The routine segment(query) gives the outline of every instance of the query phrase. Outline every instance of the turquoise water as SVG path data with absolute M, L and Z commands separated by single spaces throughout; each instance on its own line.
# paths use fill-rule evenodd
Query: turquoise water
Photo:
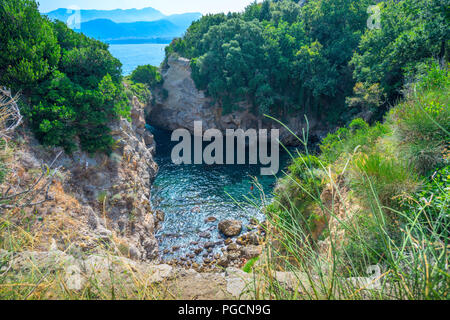
M 165 55 L 165 48 L 168 44 L 115 44 L 110 46 L 110 51 L 112 55 L 121 61 L 123 65 L 122 69 L 124 75 L 129 75 L 137 66 L 142 65 L 151 64 L 149 65 L 159 66 L 163 62 Z
M 172 163 L 170 156 L 174 144 L 170 140 L 170 132 L 148 127 L 154 133 L 157 146 L 155 159 L 159 166 L 159 172 L 153 185 L 152 192 L 152 202 L 155 209 L 162 210 L 165 214 L 165 220 L 157 234 L 161 252 L 169 249 L 170 253 L 162 255 L 164 260 L 184 257 L 188 254 L 192 254 L 196 248 L 203 247 L 206 242 L 213 242 L 217 244 L 210 255 L 219 253 L 225 239 L 219 234 L 217 226 L 220 221 L 226 219 L 235 219 L 243 221 L 244 228 L 243 232 L 247 232 L 247 226 L 251 218 L 255 218 L 260 221 L 264 220 L 264 216 L 260 209 L 265 200 L 270 201 L 273 188 L 276 180 L 275 176 L 260 176 L 260 167 L 256 165 L 185 165 L 177 166 Z M 149 64 L 159 66 L 164 58 L 164 49 L 167 45 L 155 44 L 129 44 L 125 45 L 110 45 L 110 52 L 122 62 L 124 75 L 128 75 L 139 65 Z M 255 177 L 265 193 L 265 198 L 256 186 L 251 190 Z M 287 162 L 288 156 L 282 153 L 281 160 L 282 168 Z M 204 222 L 209 217 L 215 217 L 215 222 Z M 201 260 L 205 251 L 195 259 Z M 172 252 L 173 247 L 180 247 L 178 251 Z M 248 204 L 253 201 L 253 205 Z
M 213 242 L 217 244 L 212 254 L 218 253 L 223 245 L 224 238 L 220 235 L 217 226 L 220 221 L 226 219 L 235 219 L 243 221 L 245 227 L 253 217 L 260 221 L 264 221 L 264 214 L 259 210 L 263 197 L 255 186 L 252 192 L 253 177 L 257 178 L 269 201 L 276 180 L 274 176 L 260 176 L 260 166 L 253 165 L 173 165 L 170 156 L 174 144 L 170 140 L 170 132 L 149 128 L 154 133 L 157 146 L 155 159 L 159 166 L 159 172 L 153 185 L 152 196 L 153 207 L 165 212 L 165 220 L 157 235 L 161 251 L 171 250 L 162 257 L 167 260 L 185 256 L 191 253 L 198 247 L 203 247 L 206 242 Z M 204 222 L 209 216 L 218 219 L 214 222 Z M 282 164 L 286 164 L 288 156 L 282 153 Z M 172 252 L 173 247 L 180 247 L 178 251 Z M 255 205 L 249 205 L 248 201 L 253 201 Z M 244 226 L 243 233 L 248 231 Z

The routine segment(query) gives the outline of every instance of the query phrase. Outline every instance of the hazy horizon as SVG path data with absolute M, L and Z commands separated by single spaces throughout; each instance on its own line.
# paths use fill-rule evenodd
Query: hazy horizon
M 103 10 L 126 9 L 140 9 L 150 7 L 160 11 L 164 14 L 168 15 L 173 14 L 177 14 L 189 12 L 199 12 L 203 14 L 226 12 L 235 12 L 244 10 L 245 7 L 255 1 L 253 0 L 229 0 L 225 2 L 224 1 L 204 0 L 192 0 L 188 2 L 184 0 L 131 0 L 127 1 L 121 0 L 101 0 L 93 2 L 92 0 L 40 0 L 39 3 L 39 8 L 40 12 L 45 13 L 61 8 L 67 8 L 75 6 L 87 10 Z

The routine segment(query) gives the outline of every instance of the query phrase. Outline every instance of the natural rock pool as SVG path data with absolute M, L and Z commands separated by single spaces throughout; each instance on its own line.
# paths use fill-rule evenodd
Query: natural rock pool
M 163 260 L 179 259 L 194 254 L 196 249 L 203 248 L 208 243 L 214 243 L 213 251 L 209 255 L 219 254 L 225 238 L 218 231 L 219 222 L 226 219 L 235 219 L 243 222 L 242 234 L 248 231 L 247 227 L 252 218 L 263 221 L 265 216 L 258 208 L 262 203 L 262 194 L 255 185 L 252 190 L 253 181 L 252 177 L 256 177 L 264 190 L 266 199 L 270 201 L 272 191 L 276 180 L 274 176 L 260 176 L 260 165 L 174 165 L 171 160 L 171 150 L 176 143 L 171 142 L 171 132 L 149 127 L 155 137 L 156 145 L 156 154 L 155 159 L 159 166 L 159 172 L 153 184 L 152 191 L 152 201 L 154 209 L 164 211 L 165 219 L 157 233 L 160 250 Z M 280 175 L 288 160 L 289 155 L 280 153 Z M 206 255 L 207 251 L 197 253 L 194 259 L 200 261 Z M 248 204 L 246 197 L 255 202 L 255 206 Z

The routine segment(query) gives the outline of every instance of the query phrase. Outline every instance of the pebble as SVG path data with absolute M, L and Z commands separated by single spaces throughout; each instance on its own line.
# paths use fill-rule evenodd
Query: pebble
M 228 251 L 235 251 L 239 250 L 239 246 L 235 243 L 231 243 L 227 248 Z
M 217 220 L 217 218 L 210 216 L 212 217 L 208 217 L 205 219 L 205 223 L 209 223 L 216 222 Z
M 204 248 L 209 249 L 207 248 L 211 248 L 215 246 L 216 246 L 216 244 L 212 242 L 207 242 L 204 244 Z
M 198 235 L 202 238 L 206 238 L 207 239 L 211 238 L 211 234 L 208 232 L 203 232 Z

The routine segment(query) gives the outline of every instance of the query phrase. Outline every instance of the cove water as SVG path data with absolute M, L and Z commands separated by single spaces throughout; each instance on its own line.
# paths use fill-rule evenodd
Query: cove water
M 135 68 L 140 65 L 145 65 L 149 64 L 158 67 L 163 61 L 165 57 L 165 48 L 169 44 L 113 44 L 109 46 L 109 50 L 114 57 L 120 60 L 123 66 L 122 67 L 123 75 L 130 75 Z
M 159 172 L 152 186 L 152 201 L 154 209 L 161 210 L 165 213 L 165 219 L 157 235 L 161 253 L 171 251 L 162 255 L 163 259 L 167 261 L 176 258 L 184 257 L 188 254 L 193 254 L 196 248 L 203 247 L 206 242 L 214 242 L 218 244 L 212 254 L 219 253 L 225 238 L 218 232 L 218 222 L 227 219 L 235 219 L 243 222 L 243 233 L 250 231 L 246 228 L 253 217 L 259 221 L 265 220 L 264 214 L 260 210 L 263 200 L 270 201 L 272 191 L 276 181 L 275 176 L 260 176 L 260 165 L 176 165 L 172 163 L 171 156 L 172 147 L 178 142 L 171 142 L 171 132 L 149 127 L 150 131 L 154 134 L 156 143 L 156 155 L 155 160 L 159 166 Z M 280 153 L 280 170 L 279 175 L 286 164 L 289 156 L 285 153 Z M 253 177 L 257 178 L 265 193 L 265 198 L 254 184 Z M 209 222 L 205 220 L 210 217 L 215 217 L 215 222 Z M 255 205 L 249 205 L 250 200 Z M 174 246 L 179 250 L 173 251 Z

